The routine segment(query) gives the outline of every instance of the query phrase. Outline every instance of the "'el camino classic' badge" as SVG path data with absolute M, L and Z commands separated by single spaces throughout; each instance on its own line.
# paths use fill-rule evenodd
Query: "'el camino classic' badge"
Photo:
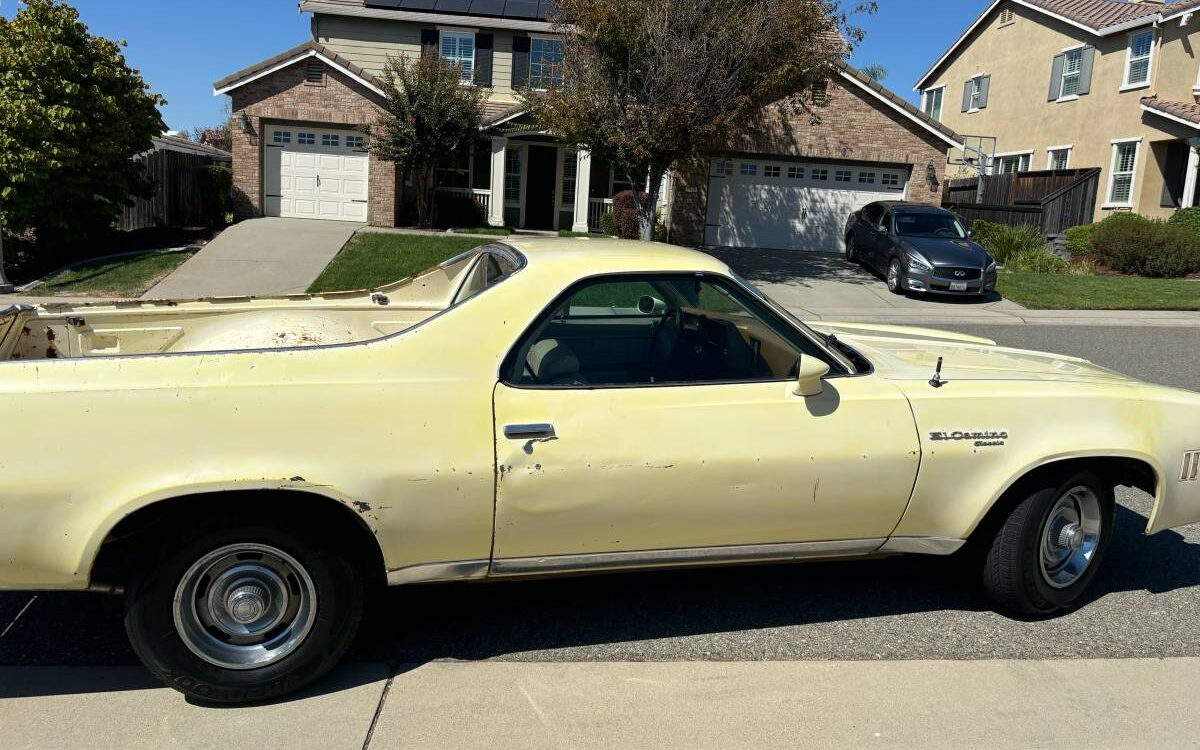
M 971 441 L 975 447 L 995 447 L 1004 446 L 1009 436 L 1007 431 L 992 431 L 954 431 L 950 432 L 938 431 L 930 431 L 930 440 L 935 441 Z

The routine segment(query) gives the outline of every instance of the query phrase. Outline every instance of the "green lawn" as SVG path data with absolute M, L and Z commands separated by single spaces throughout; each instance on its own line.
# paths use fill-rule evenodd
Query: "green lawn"
M 488 226 L 466 227 L 454 227 L 452 232 L 458 234 L 475 234 L 499 236 L 509 236 L 513 231 L 511 227 L 499 227 L 487 225 Z
M 998 279 L 998 292 L 1003 296 L 1032 309 L 1171 310 L 1200 310 L 1200 279 L 1156 279 L 1129 277 L 1002 272 Z
M 364 232 L 357 234 L 324 270 L 307 291 L 314 293 L 376 288 L 415 275 L 465 251 L 487 243 L 479 238 L 459 237 L 452 235 L 414 235 Z
M 97 260 L 50 276 L 46 282 L 31 290 L 29 294 L 41 296 L 139 297 L 193 256 L 190 252 L 169 253 L 148 253 L 130 256 Z

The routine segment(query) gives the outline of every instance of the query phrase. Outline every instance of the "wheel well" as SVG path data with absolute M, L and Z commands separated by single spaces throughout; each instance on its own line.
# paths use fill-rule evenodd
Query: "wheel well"
M 972 533 L 972 538 L 982 537 L 988 538 L 1010 513 L 1013 507 L 1026 497 L 1033 487 L 1046 482 L 1057 482 L 1070 475 L 1089 470 L 1096 474 L 1107 484 L 1112 487 L 1120 485 L 1135 487 L 1153 495 L 1157 487 L 1157 474 L 1151 465 L 1141 460 L 1123 457 L 1087 457 L 1060 460 L 1034 468 L 1013 482 L 993 505 Z
M 219 517 L 235 518 L 249 516 L 270 523 L 276 519 L 283 525 L 300 521 L 319 529 L 324 536 L 356 558 L 369 583 L 383 583 L 386 579 L 386 570 L 381 548 L 373 532 L 355 512 L 338 501 L 318 494 L 294 491 L 253 490 L 189 495 L 160 501 L 142 508 L 123 518 L 107 535 L 98 552 L 91 570 L 90 581 L 93 588 L 117 589 L 123 586 L 134 566 L 150 545 L 150 540 L 161 538 L 198 520 Z

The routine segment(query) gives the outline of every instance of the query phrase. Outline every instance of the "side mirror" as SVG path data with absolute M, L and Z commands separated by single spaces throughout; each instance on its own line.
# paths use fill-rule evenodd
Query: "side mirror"
M 666 310 L 666 305 L 665 301 L 656 298 L 649 295 L 643 295 L 638 302 L 638 308 L 639 312 L 645 315 L 650 315 L 662 313 Z
M 971 229 L 970 228 L 967 232 L 967 238 L 969 239 L 973 239 L 976 235 L 976 234 L 975 230 Z
M 800 363 L 796 386 L 794 390 L 795 396 L 808 397 L 820 395 L 823 391 L 823 378 L 831 371 L 828 364 L 814 357 L 808 356 L 803 356 Z

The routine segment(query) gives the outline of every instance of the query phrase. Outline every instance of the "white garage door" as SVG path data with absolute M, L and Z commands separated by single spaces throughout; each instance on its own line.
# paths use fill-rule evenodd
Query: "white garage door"
M 848 215 L 869 203 L 881 200 L 903 200 L 906 191 L 907 169 L 869 164 L 826 164 L 747 159 L 717 159 L 712 161 L 706 225 L 706 243 L 711 245 L 838 252 L 842 249 L 842 236 Z
M 264 212 L 269 216 L 339 220 L 361 222 L 367 222 L 369 160 L 363 135 L 354 131 L 326 130 L 304 127 L 273 126 L 267 129 L 264 170 L 266 199 Z

